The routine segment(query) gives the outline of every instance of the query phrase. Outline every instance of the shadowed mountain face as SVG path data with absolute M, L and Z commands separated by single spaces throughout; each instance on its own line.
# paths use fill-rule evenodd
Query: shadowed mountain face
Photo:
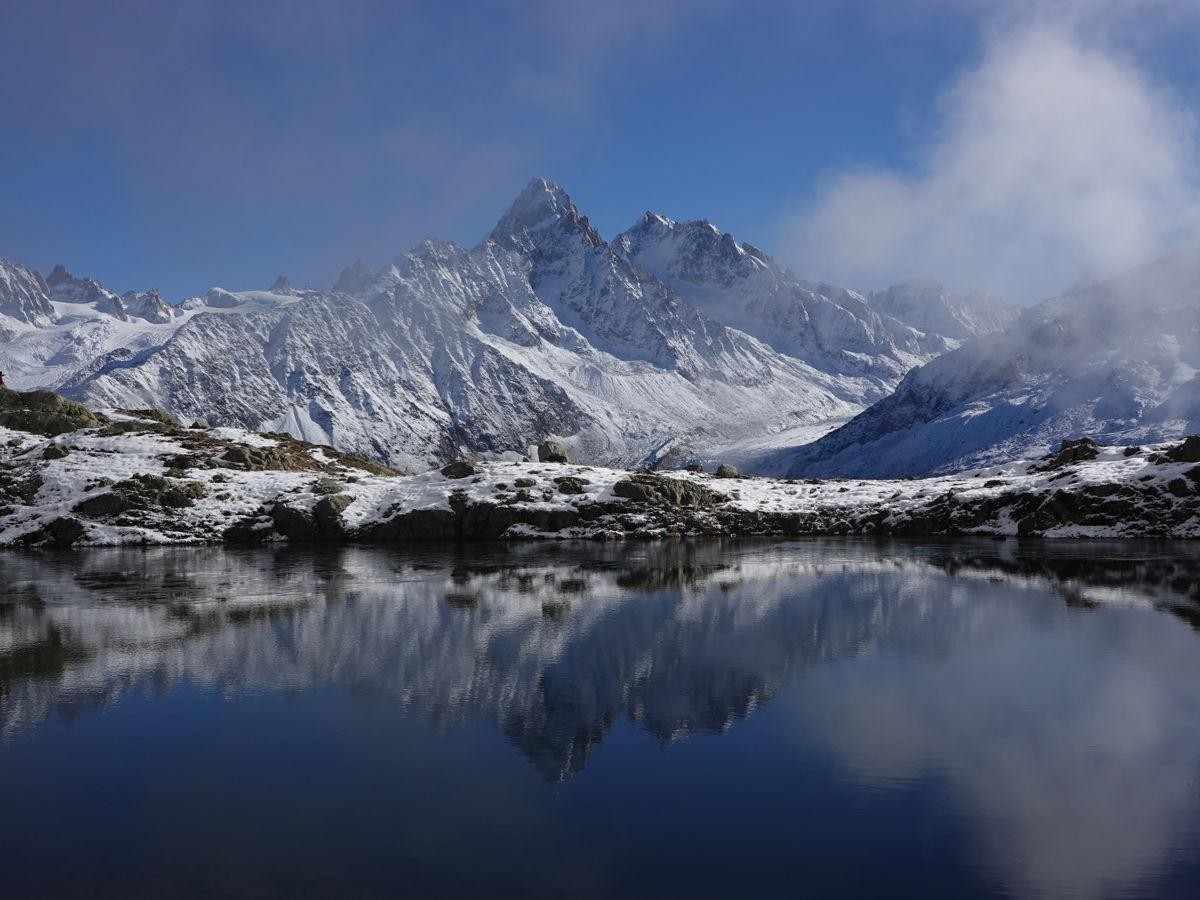
M 963 890 L 987 885 L 1022 894 L 1102 896 L 1173 876 L 1167 861 L 1198 816 L 1194 771 L 1200 760 L 1199 550 L 1191 544 L 822 542 L 704 542 L 616 546 L 567 544 L 330 553 L 172 548 L 0 557 L 6 593 L 0 604 L 0 771 L 63 727 L 81 772 L 92 764 L 83 736 L 111 730 L 134 714 L 140 741 L 165 735 L 195 779 L 228 767 L 230 758 L 192 749 L 236 729 L 240 779 L 272 779 L 299 766 L 286 796 L 327 789 L 336 797 L 394 769 L 438 787 L 418 823 L 451 831 L 422 839 L 428 858 L 449 865 L 446 847 L 486 846 L 489 832 L 473 833 L 475 803 L 500 802 L 504 821 L 551 801 L 560 815 L 605 807 L 593 792 L 615 778 L 659 834 L 699 791 L 724 811 L 744 840 L 748 822 L 777 815 L 773 835 L 797 827 L 795 805 L 771 813 L 766 796 L 793 797 L 816 827 L 881 828 L 894 802 L 914 829 L 950 803 L 986 881 L 954 881 Z M 315 723 L 307 745 L 265 750 L 303 721 Z M 266 710 L 263 728 L 234 715 L 241 707 Z M 366 819 L 340 825 L 370 844 Z M 635 897 L 654 892 L 653 878 L 628 888 Z M 951 859 L 967 851 L 950 840 L 939 852 Z M 852 811 L 865 803 L 873 812 L 860 822 Z M 544 822 L 529 835 L 558 833 Z M 846 886 L 835 871 L 825 885 Z M 703 827 L 722 832 L 720 816 Z

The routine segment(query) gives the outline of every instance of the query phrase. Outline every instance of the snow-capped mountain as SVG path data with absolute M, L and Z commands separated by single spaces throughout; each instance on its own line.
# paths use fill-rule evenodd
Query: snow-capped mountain
M 861 294 L 801 281 L 757 250 L 703 222 L 680 223 L 651 214 L 608 243 L 558 185 L 534 178 L 478 247 L 428 240 L 374 274 L 360 261 L 344 270 L 331 292 L 297 288 L 281 276 L 269 290 L 233 292 L 218 288 L 170 307 L 153 291 L 118 295 L 92 279 L 75 278 L 59 266 L 48 280 L 15 263 L 0 264 L 0 364 L 16 387 L 49 387 L 95 405 L 113 407 L 162 406 L 181 418 L 285 432 L 411 469 L 465 453 L 522 453 L 534 441 L 550 436 L 566 439 L 579 459 L 622 465 L 722 456 L 745 465 L 769 448 L 796 443 L 798 435 L 822 433 L 888 393 L 906 371 L 951 347 L 957 338 L 912 327 L 873 309 Z
M 648 211 L 635 226 L 617 237 L 613 244 L 623 256 L 673 289 L 678 294 L 703 313 L 755 337 L 777 351 L 802 360 L 816 369 L 838 375 L 862 375 L 884 386 L 920 362 L 947 349 L 944 342 L 875 312 L 861 295 L 836 286 L 802 281 L 752 245 L 741 243 L 706 221 L 677 222 Z
M 959 342 L 1002 330 L 1013 323 L 1018 316 L 1018 309 L 984 292 L 958 293 L 949 291 L 935 281 L 924 279 L 913 279 L 881 291 L 871 293 L 866 299 L 873 309 L 924 332 L 941 335 Z
M 942 473 L 1040 454 L 1060 440 L 1086 435 L 1111 443 L 1170 440 L 1200 429 L 1200 248 L 1163 258 L 1102 283 L 1086 281 L 1064 294 L 1032 308 L 1001 333 L 967 345 L 910 372 L 895 391 L 850 422 L 811 445 L 780 454 L 772 467 L 797 474 L 879 476 Z

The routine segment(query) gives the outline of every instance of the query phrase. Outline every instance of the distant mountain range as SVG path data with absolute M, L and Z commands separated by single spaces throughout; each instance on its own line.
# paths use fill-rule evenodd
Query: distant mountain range
M 1164 441 L 1200 431 L 1200 248 L 1157 260 L 1105 282 L 1084 281 L 1066 293 L 1027 310 L 1016 322 L 985 340 L 971 342 L 908 373 L 896 390 L 843 426 L 810 445 L 778 453 L 763 465 L 775 471 L 814 476 L 891 476 L 939 474 L 1037 455 L 1062 439 L 1086 435 L 1111 444 Z
M 284 432 L 413 470 L 461 455 L 523 453 L 532 442 L 551 436 L 564 439 L 578 459 L 621 465 L 657 465 L 723 458 L 754 468 L 768 455 L 820 434 L 891 394 L 908 371 L 1016 319 L 1016 311 L 993 297 L 951 294 L 932 283 L 912 282 L 869 297 L 838 287 L 801 280 L 759 250 L 703 221 L 679 222 L 648 212 L 627 231 L 606 242 L 558 184 L 534 178 L 482 243 L 471 249 L 428 240 L 375 273 L 358 263 L 345 270 L 332 290 L 297 289 L 281 276 L 268 290 L 212 291 L 172 306 L 154 291 L 117 294 L 91 278 L 75 278 L 60 265 L 46 278 L 16 263 L 0 261 L 0 365 L 17 388 L 48 387 L 102 408 L 161 406 L 180 418 Z

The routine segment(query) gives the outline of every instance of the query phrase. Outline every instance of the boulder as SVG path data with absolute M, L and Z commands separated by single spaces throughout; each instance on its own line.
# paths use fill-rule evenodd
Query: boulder
M 190 428 L 202 430 L 207 430 L 211 427 L 208 421 L 204 418 L 198 418 L 191 424 Z
M 633 475 L 614 484 L 613 491 L 616 496 L 639 502 L 661 506 L 684 507 L 694 508 L 714 505 L 728 498 L 704 486 L 687 481 L 646 473 Z
M 107 424 L 109 420 L 104 416 L 79 403 L 67 399 L 51 391 L 22 392 L 0 387 L 0 426 L 50 437 L 85 428 Z
M 323 497 L 313 506 L 313 517 L 319 536 L 326 537 L 342 536 L 344 529 L 340 514 L 354 501 L 352 497 L 346 494 L 336 494 Z
M 154 510 L 187 508 L 193 505 L 195 500 L 204 497 L 207 492 L 205 485 L 199 482 L 164 478 L 157 475 L 139 474 L 113 485 L 111 491 L 81 501 L 72 508 L 75 513 L 94 518 L 112 517 L 133 510 Z
M 685 466 L 685 471 L 692 473 L 700 473 L 704 471 L 702 464 L 698 463 L 692 463 Z
M 562 444 L 555 441 L 545 441 L 538 445 L 538 458 L 540 462 L 547 463 L 569 463 L 567 448 Z
M 1167 458 L 1174 462 L 1189 462 L 1193 463 L 1200 462 L 1200 435 L 1193 435 L 1184 439 L 1182 443 L 1173 447 L 1166 451 Z
M 1089 436 L 1076 439 L 1064 439 L 1061 443 L 1059 450 L 1042 457 L 1043 463 L 1037 468 L 1041 471 L 1049 471 L 1073 463 L 1095 459 L 1099 452 L 1099 445 Z
M 85 530 L 82 524 L 76 519 L 69 517 L 59 517 L 47 524 L 41 531 L 45 542 L 57 547 L 70 547 L 85 535 Z
M 58 442 L 50 442 L 43 451 L 42 456 L 44 460 L 55 460 L 63 458 L 69 455 L 69 451 L 66 446 Z
M 449 479 L 459 479 L 474 476 L 477 472 L 477 468 L 470 463 L 463 460 L 457 460 L 445 466 L 440 470 L 442 475 Z
M 581 494 L 585 493 L 585 487 L 589 482 L 585 479 L 572 476 L 565 476 L 553 479 L 560 493 L 567 494 Z
M 267 447 L 253 447 L 241 445 L 236 445 L 228 448 L 219 458 L 220 462 L 250 471 L 287 471 L 302 467 L 286 453 L 277 448 Z
M 738 470 L 733 465 L 722 463 L 717 468 L 715 472 L 715 477 L 720 478 L 735 478 L 739 476 Z
M 345 486 L 336 479 L 328 476 L 323 476 L 315 480 L 311 486 L 311 490 L 314 494 L 323 495 L 333 495 L 342 493 L 346 490 Z

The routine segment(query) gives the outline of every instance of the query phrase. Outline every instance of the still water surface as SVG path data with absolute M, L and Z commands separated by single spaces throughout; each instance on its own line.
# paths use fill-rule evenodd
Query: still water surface
M 815 541 L 611 546 L 559 544 L 476 549 L 350 550 L 328 554 L 210 549 L 105 550 L 52 556 L 0 555 L 0 895 L 7 897 L 409 897 L 1136 896 L 1200 896 L 1200 547 L 1184 544 L 1054 544 Z

